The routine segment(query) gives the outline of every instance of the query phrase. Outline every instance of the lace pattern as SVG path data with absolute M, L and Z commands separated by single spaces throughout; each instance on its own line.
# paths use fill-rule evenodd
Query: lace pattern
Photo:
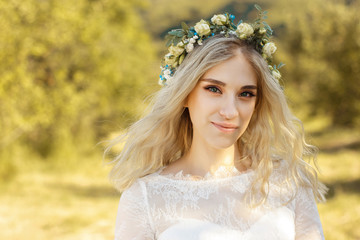
M 314 198 L 310 190 L 302 189 L 297 193 L 295 198 L 285 206 L 279 200 L 291 199 L 293 193 L 281 180 L 281 171 L 276 171 L 277 176 L 272 177 L 269 186 L 269 197 L 265 204 L 255 208 L 250 208 L 245 202 L 244 198 L 254 176 L 254 171 L 239 172 L 235 169 L 220 169 L 213 174 L 207 174 L 201 178 L 180 173 L 161 175 L 162 169 L 157 172 L 140 179 L 122 194 L 120 201 L 116 226 L 116 239 L 126 240 L 130 239 L 185 240 L 256 239 L 323 239 L 322 229 Z M 264 230 L 266 235 L 262 236 Z

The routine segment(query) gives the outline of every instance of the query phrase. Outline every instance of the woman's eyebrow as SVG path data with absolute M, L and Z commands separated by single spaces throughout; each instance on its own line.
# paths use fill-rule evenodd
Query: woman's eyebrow
M 222 86 L 226 86 L 227 85 L 223 82 L 215 79 L 210 78 L 206 78 L 204 79 L 200 79 L 200 81 L 204 81 L 208 82 Z
M 248 89 L 257 90 L 257 86 L 255 85 L 244 85 L 246 86 L 242 86 L 241 89 Z
M 203 78 L 205 79 L 200 79 L 200 81 L 204 81 L 208 82 L 221 86 L 226 86 L 226 83 L 223 82 L 215 79 L 209 78 Z M 257 86 L 255 85 L 246 85 L 241 87 L 242 91 L 244 89 L 253 90 L 257 90 Z

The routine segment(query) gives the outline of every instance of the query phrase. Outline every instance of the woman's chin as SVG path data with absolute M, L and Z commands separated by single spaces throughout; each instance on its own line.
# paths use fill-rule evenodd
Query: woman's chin
M 211 142 L 211 146 L 216 149 L 227 149 L 234 146 L 237 142 L 238 141 L 233 141 L 227 140 L 229 141 L 220 140 L 212 143 Z

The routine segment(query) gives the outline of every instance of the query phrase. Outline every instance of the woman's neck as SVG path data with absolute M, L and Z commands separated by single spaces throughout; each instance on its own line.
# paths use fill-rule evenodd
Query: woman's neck
M 237 165 L 236 160 L 240 158 L 239 150 L 236 144 L 224 149 L 220 149 L 216 148 L 206 145 L 201 144 L 197 144 L 194 141 L 189 152 L 180 159 L 184 171 L 190 174 L 202 176 L 209 172 L 213 173 L 220 167 L 233 168 L 234 166 L 241 170 Z
M 175 174 L 181 171 L 185 174 L 189 174 L 195 176 L 204 176 L 208 173 L 213 174 L 221 167 L 224 167 L 231 170 L 235 167 L 238 171 L 242 172 L 247 170 L 247 169 L 251 168 L 251 161 L 247 160 L 241 160 L 240 162 L 241 157 L 240 150 L 236 143 L 231 146 L 227 148 L 216 148 L 209 145 L 201 141 L 193 141 L 189 151 L 186 154 L 176 161 L 170 164 L 164 169 L 162 170 L 162 174 Z

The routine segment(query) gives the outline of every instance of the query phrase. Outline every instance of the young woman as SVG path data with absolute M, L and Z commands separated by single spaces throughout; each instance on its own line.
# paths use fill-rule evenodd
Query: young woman
M 170 31 L 169 53 L 165 57 L 160 82 L 165 86 L 157 93 L 151 112 L 131 126 L 126 135 L 116 140 L 114 144 L 124 141 L 125 145 L 114 161 L 114 167 L 110 175 L 116 186 L 123 193 L 120 200 L 116 225 L 115 239 L 122 240 L 138 239 L 178 240 L 293 239 L 324 239 L 315 200 L 324 200 L 325 187 L 318 182 L 315 171 L 303 158 L 315 158 L 315 148 L 305 142 L 301 122 L 292 115 L 287 105 L 283 90 L 278 81 L 281 76 L 276 66 L 269 66 L 276 48 L 269 40 L 272 30 L 263 20 L 264 13 L 260 12 L 260 19 L 252 24 L 241 23 L 234 25 L 234 15 L 224 14 L 216 15 L 209 21 L 200 20 L 193 28 L 183 24 L 183 29 Z

